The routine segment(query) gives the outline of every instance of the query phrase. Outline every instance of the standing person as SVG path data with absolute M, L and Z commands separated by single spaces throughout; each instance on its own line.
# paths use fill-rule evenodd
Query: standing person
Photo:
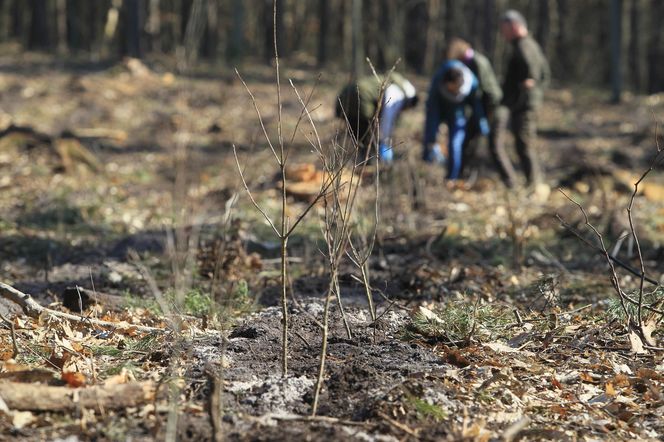
M 341 90 L 336 101 L 336 117 L 347 121 L 348 125 L 359 145 L 364 149 L 368 149 L 372 142 L 378 141 L 379 145 L 378 154 L 381 161 L 385 163 L 391 163 L 393 159 L 393 141 L 392 136 L 398 117 L 402 111 L 416 106 L 418 100 L 415 87 L 404 77 L 400 73 L 392 72 L 386 79 L 373 75 L 360 78 L 357 82 L 350 83 Z
M 508 125 L 515 138 L 515 147 L 528 184 L 545 199 L 550 191 L 544 182 L 536 140 L 536 114 L 542 103 L 543 93 L 550 80 L 550 70 L 549 65 L 539 45 L 529 34 L 525 19 L 518 11 L 509 10 L 501 17 L 501 32 L 505 39 L 511 43 L 512 50 L 508 63 L 503 85 L 503 98 L 495 120 L 495 143 L 498 152 L 504 152 L 504 138 Z M 506 170 L 509 183 L 514 184 L 517 179 L 511 163 Z
M 479 82 L 470 69 L 458 60 L 449 60 L 444 63 L 435 74 L 431 82 L 428 99 L 426 105 L 426 114 L 423 157 L 424 161 L 442 163 L 446 160 L 436 140 L 440 123 L 444 122 L 448 127 L 448 144 L 447 179 L 454 180 L 461 178 L 464 164 L 463 157 L 465 148 L 470 139 L 470 135 L 474 130 L 470 125 L 477 124 L 477 132 L 487 135 L 489 131 L 489 126 L 486 119 L 479 92 Z
M 455 37 L 450 42 L 447 48 L 447 58 L 462 61 L 478 78 L 482 104 L 490 127 L 495 127 L 495 115 L 503 97 L 503 93 L 498 81 L 491 63 L 487 57 L 473 48 L 470 43 L 460 37 Z M 495 138 L 495 131 L 491 130 L 488 137 L 488 146 L 492 158 L 502 179 L 508 187 L 513 186 L 508 173 L 513 170 L 511 162 L 504 148 L 497 149 Z M 467 159 L 471 157 L 473 153 L 468 151 Z M 470 127 L 478 127 L 476 124 Z

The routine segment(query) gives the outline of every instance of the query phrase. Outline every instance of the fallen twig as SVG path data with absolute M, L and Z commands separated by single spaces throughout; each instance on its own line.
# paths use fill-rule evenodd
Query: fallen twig
M 0 381 L 0 397 L 11 410 L 60 411 L 73 410 L 83 408 L 99 410 L 120 409 L 137 406 L 153 400 L 156 395 L 156 385 L 151 381 L 120 384 L 105 386 L 104 385 L 73 389 L 68 387 L 50 386 L 17 382 Z
M 32 318 L 38 318 L 43 314 L 45 314 L 79 323 L 88 323 L 99 326 L 122 330 L 133 329 L 144 332 L 153 332 L 164 333 L 166 330 L 160 328 L 119 322 L 113 322 L 75 315 L 50 309 L 42 306 L 38 303 L 28 294 L 22 292 L 7 284 L 0 282 L 0 297 L 7 299 L 19 305 L 23 310 L 26 315 Z
M 350 426 L 366 426 L 371 424 L 365 422 L 361 422 L 345 420 L 332 417 L 324 416 L 312 416 L 290 415 L 274 415 L 269 417 L 277 420 L 286 421 L 295 421 L 314 422 L 318 422 L 334 424 L 338 424 Z

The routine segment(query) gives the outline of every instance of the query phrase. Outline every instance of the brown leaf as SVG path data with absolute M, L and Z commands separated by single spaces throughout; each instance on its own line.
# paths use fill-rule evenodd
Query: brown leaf
M 579 377 L 583 382 L 595 384 L 598 383 L 598 379 L 597 381 L 592 375 L 587 372 L 580 372 L 579 375 Z
M 71 354 L 67 351 L 57 352 L 54 350 L 49 357 L 48 361 L 54 366 L 60 369 L 62 369 L 67 362 L 71 358 Z
M 552 377 L 551 380 L 551 382 L 554 388 L 561 390 L 565 389 L 564 388 L 562 384 L 554 377 Z
M 619 387 L 627 387 L 631 385 L 631 384 L 630 380 L 628 376 L 622 373 L 618 374 L 612 378 L 611 383 L 616 386 Z
M 85 375 L 79 372 L 62 372 L 62 380 L 66 382 L 68 386 L 74 388 L 78 388 L 86 384 L 86 379 Z

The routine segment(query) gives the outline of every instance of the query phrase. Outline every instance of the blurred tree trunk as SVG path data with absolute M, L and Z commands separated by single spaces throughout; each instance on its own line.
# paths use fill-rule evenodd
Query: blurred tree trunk
M 363 75 L 364 67 L 364 43 L 362 25 L 362 0 L 351 0 L 352 2 L 351 14 L 352 32 L 352 73 L 354 78 L 358 78 Z
M 227 59 L 232 62 L 236 62 L 242 59 L 244 51 L 245 39 L 244 40 L 245 20 L 245 2 L 242 0 L 232 0 L 232 21 L 230 27 L 230 34 L 227 52 Z
M 57 53 L 62 56 L 67 54 L 68 50 L 67 39 L 67 0 L 56 0 L 56 18 L 57 40 Z
M 622 83 L 622 65 L 621 61 L 622 43 L 622 0 L 611 0 L 610 8 L 611 36 L 611 74 L 612 96 L 612 102 L 619 103 L 621 99 Z
M 206 0 L 193 0 L 189 13 L 184 35 L 184 61 L 185 65 L 180 67 L 186 68 L 192 66 L 198 58 L 202 38 L 205 32 L 207 21 L 207 15 Z
M 132 57 L 141 58 L 143 54 L 141 38 L 142 10 L 142 0 L 125 0 L 125 16 L 126 18 L 124 31 L 126 40 L 126 54 Z
M 27 36 L 29 34 L 25 31 L 29 29 L 30 16 L 29 13 L 29 8 L 26 8 L 24 2 L 20 1 L 14 1 L 12 4 L 12 22 L 11 32 L 12 36 L 24 46 L 28 46 Z
M 49 33 L 47 17 L 46 4 L 44 0 L 32 0 L 29 2 L 31 15 L 28 42 L 28 49 L 38 49 L 43 50 L 49 48 Z
M 650 32 L 648 44 L 648 93 L 655 93 L 664 90 L 664 67 L 662 67 L 662 58 L 663 54 L 660 28 L 662 19 L 662 14 L 664 14 L 664 2 L 657 0 L 651 0 L 650 5 Z
M 457 7 L 459 3 L 458 1 L 450 0 L 446 0 L 445 5 L 444 41 L 444 45 L 447 45 L 452 37 L 454 37 L 458 31 L 458 11 Z
M 362 31 L 366 31 L 365 37 L 363 43 L 363 47 L 365 50 L 365 57 L 370 59 L 376 68 L 380 70 L 384 68 L 382 53 L 382 49 L 387 31 L 381 32 L 382 27 L 380 21 L 381 17 L 381 7 L 380 0 L 365 2 L 363 6 L 362 15 Z
M 379 31 L 373 38 L 382 40 L 381 55 L 382 69 L 391 69 L 393 65 L 397 62 L 403 53 L 403 37 L 405 29 L 404 19 L 403 18 L 405 14 L 401 13 L 398 2 L 394 0 L 382 0 L 379 17 Z M 398 69 L 403 69 L 403 66 L 399 66 Z
M 207 25 L 205 29 L 205 36 L 203 40 L 203 52 L 206 58 L 214 60 L 219 59 L 221 45 L 220 42 L 219 4 L 218 0 L 207 0 Z
M 549 54 L 550 19 L 550 4 L 549 0 L 540 0 L 539 4 L 536 34 L 536 38 L 544 51 L 545 55 Z
M 428 63 L 433 64 L 433 56 L 428 55 L 431 51 L 430 41 L 431 37 L 431 31 L 435 28 L 431 24 L 430 18 L 428 12 L 429 5 L 424 2 L 417 2 L 407 9 L 405 16 L 404 31 L 403 52 L 406 64 L 421 74 L 426 70 L 427 74 L 430 69 Z
M 497 24 L 495 19 L 496 13 L 496 7 L 495 0 L 484 0 L 484 20 L 482 36 L 482 49 L 486 56 L 493 60 L 495 59 L 495 39 L 496 41 Z
M 111 51 L 119 23 L 120 11 L 122 7 L 122 0 L 112 0 L 107 12 L 104 28 L 104 33 L 100 52 L 102 57 L 107 57 L 111 55 Z
M 314 2 L 303 2 L 300 0 L 296 0 L 289 3 L 288 13 L 289 20 L 284 27 L 289 30 L 290 44 L 286 46 L 286 50 L 289 54 L 295 51 L 300 51 L 307 42 L 309 38 L 309 19 L 314 13 L 311 9 Z
M 150 49 L 155 52 L 159 53 L 162 51 L 161 34 L 161 21 L 160 0 L 149 0 L 149 6 L 147 24 L 147 32 L 150 37 Z
M 559 23 L 558 32 L 556 38 L 556 51 L 558 63 L 557 63 L 560 67 L 560 72 L 565 72 L 569 74 L 571 69 L 570 62 L 570 53 L 572 49 L 570 46 L 570 41 L 569 26 L 570 20 L 566 19 L 569 17 L 569 6 L 567 0 L 557 0 L 557 14 L 559 18 Z
M 642 61 L 641 40 L 642 30 L 639 6 L 642 0 L 632 0 L 630 7 L 630 31 L 629 40 L 628 61 L 630 80 L 635 91 L 641 91 L 643 86 L 641 75 L 642 71 L 641 66 Z
M 318 19 L 319 31 L 317 45 L 317 64 L 319 68 L 324 66 L 327 60 L 328 20 L 330 19 L 329 14 L 329 0 L 319 0 L 318 5 Z
M 424 68 L 426 72 L 433 72 L 439 60 L 440 46 L 440 38 L 441 34 L 439 28 L 441 7 L 440 0 L 430 0 L 428 3 L 428 22 L 426 36 L 426 49 L 424 61 Z
M 0 0 L 0 41 L 4 42 L 8 40 L 10 35 L 11 16 L 12 4 L 12 0 Z

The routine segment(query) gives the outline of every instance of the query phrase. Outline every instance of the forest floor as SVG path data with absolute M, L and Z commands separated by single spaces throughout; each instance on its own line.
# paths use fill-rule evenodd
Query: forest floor
M 372 321 L 357 270 L 349 261 L 340 266 L 342 300 L 352 336 L 348 336 L 336 303 L 332 310 L 327 370 L 317 418 L 309 418 L 321 344 L 320 322 L 329 282 L 321 224 L 323 204 L 316 205 L 290 238 L 289 374 L 282 378 L 278 240 L 243 190 L 233 154 L 233 144 L 256 201 L 276 220 L 280 206 L 277 169 L 245 87 L 232 71 L 201 70 L 185 76 L 171 74 L 164 64 L 126 62 L 111 66 L 67 65 L 36 55 L 0 57 L 0 280 L 34 297 L 42 306 L 76 315 L 73 320 L 47 314 L 31 319 L 10 301 L 0 298 L 0 396 L 0 440 L 161 440 L 170 433 L 182 440 L 585 440 L 661 440 L 664 434 L 664 352 L 632 344 L 604 257 L 560 225 L 557 215 L 594 242 L 581 213 L 557 188 L 579 201 L 610 246 L 626 233 L 628 206 L 634 184 L 656 153 L 657 122 L 664 116 L 664 95 L 629 96 L 618 106 L 596 91 L 555 88 L 549 92 L 540 117 L 541 152 L 552 194 L 538 199 L 526 188 L 508 192 L 500 182 L 482 146 L 475 179 L 454 188 L 445 185 L 442 169 L 419 161 L 423 107 L 404 114 L 396 133 L 395 164 L 380 173 L 380 221 L 369 269 L 378 319 Z M 273 69 L 248 65 L 240 70 L 257 102 L 272 142 L 276 142 L 280 118 L 287 143 L 297 127 L 289 162 L 316 164 L 309 123 L 296 124 L 302 108 L 290 85 L 282 84 L 283 117 L 279 118 Z M 641 187 L 632 211 L 648 276 L 660 281 L 664 271 L 664 177 L 657 168 Z M 283 69 L 304 96 L 317 84 L 310 105 L 320 140 L 329 144 L 339 128 L 332 103 L 343 78 L 306 69 Z M 360 188 L 355 223 L 358 232 L 370 231 L 375 185 Z M 637 251 L 625 240 L 617 256 L 638 269 Z M 639 278 L 619 269 L 619 283 L 628 290 L 638 290 Z M 308 203 L 289 199 L 289 216 L 294 217 Z M 663 340 L 662 318 L 655 317 L 653 339 Z M 428 79 L 415 77 L 416 86 L 424 93 Z

